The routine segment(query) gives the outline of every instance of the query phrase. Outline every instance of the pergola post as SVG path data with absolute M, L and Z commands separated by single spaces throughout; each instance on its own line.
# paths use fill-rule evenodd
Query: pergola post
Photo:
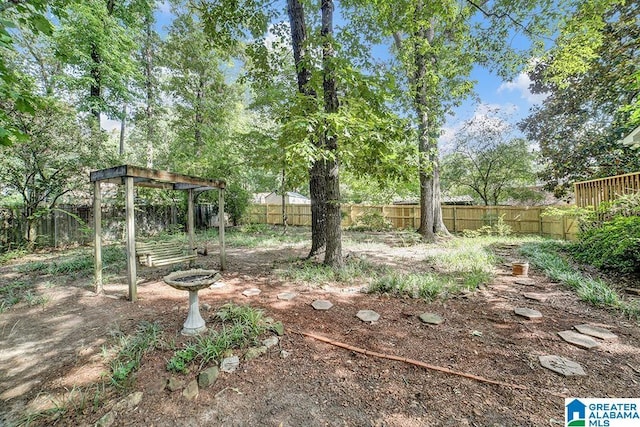
M 134 166 L 126 164 L 110 168 L 90 172 L 90 182 L 94 182 L 94 221 L 95 263 L 94 267 L 96 292 L 103 293 L 103 275 L 101 213 L 101 199 L 100 186 L 103 181 L 109 183 L 125 186 L 126 241 L 127 269 L 127 277 L 129 292 L 129 300 L 133 301 L 137 300 L 137 278 L 135 248 L 134 186 L 142 186 L 151 188 L 181 190 L 188 190 L 188 221 L 187 226 L 190 246 L 195 251 L 195 224 L 194 213 L 195 196 L 198 192 L 219 189 L 221 221 L 219 225 L 221 249 L 221 269 L 226 268 L 226 259 L 224 237 L 224 190 L 226 183 L 220 180 L 202 178 Z
M 95 261 L 94 265 L 95 289 L 96 294 L 101 294 L 104 292 L 102 274 L 102 251 L 101 208 L 101 188 L 100 181 L 94 181 L 94 199 L 93 203 L 94 215 L 94 253 Z
M 187 219 L 187 228 L 189 251 L 193 251 L 196 247 L 195 248 L 194 221 L 194 189 L 188 189 Z M 190 266 L 193 266 L 193 261 L 190 261 Z
M 220 258 L 220 269 L 225 271 L 226 267 L 226 260 L 225 237 L 225 221 L 224 198 L 224 188 L 219 188 L 219 211 L 218 215 L 219 229 Z
M 137 275 L 135 257 L 135 233 L 134 210 L 134 178 L 130 176 L 125 177 L 126 207 L 126 243 L 127 265 L 127 274 L 129 294 L 129 300 L 134 302 L 137 298 L 137 285 L 136 287 Z

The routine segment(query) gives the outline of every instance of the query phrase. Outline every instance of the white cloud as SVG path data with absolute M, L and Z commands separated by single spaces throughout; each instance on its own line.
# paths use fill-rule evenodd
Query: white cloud
M 516 79 L 509 82 L 504 82 L 498 87 L 497 92 L 499 94 L 503 92 L 510 92 L 514 91 L 520 93 L 520 97 L 533 105 L 541 103 L 547 96 L 547 94 L 534 94 L 530 92 L 529 88 L 531 81 L 527 73 L 520 73 L 516 78 Z

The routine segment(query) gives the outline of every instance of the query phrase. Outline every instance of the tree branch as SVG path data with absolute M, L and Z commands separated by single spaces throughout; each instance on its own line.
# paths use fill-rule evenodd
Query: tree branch
M 469 4 L 482 13 L 485 17 L 493 17 L 499 19 L 507 19 L 516 26 L 520 28 L 526 33 L 530 35 L 533 35 L 531 31 L 523 24 L 519 21 L 514 18 L 508 13 L 503 13 L 499 14 L 494 12 L 489 12 L 483 9 L 482 6 L 476 3 L 472 0 L 466 0 Z

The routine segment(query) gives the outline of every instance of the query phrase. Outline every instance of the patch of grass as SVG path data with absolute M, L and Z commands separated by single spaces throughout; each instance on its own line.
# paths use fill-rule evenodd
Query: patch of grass
M 278 274 L 284 279 L 291 280 L 296 282 L 319 283 L 334 282 L 349 283 L 359 279 L 364 279 L 368 280 L 388 273 L 390 271 L 388 267 L 374 264 L 362 258 L 355 257 L 346 259 L 343 268 L 337 270 L 325 265 L 309 260 L 295 262 Z
M 463 237 L 449 240 L 444 245 L 442 251 L 435 251 L 426 257 L 427 263 L 441 272 L 454 273 L 463 273 L 475 271 L 484 271 L 488 273 L 492 273 L 498 260 L 489 248 L 493 244 L 500 239 L 492 238 L 469 238 Z
M 60 423 L 66 417 L 72 417 L 77 414 L 83 414 L 89 411 L 94 413 L 101 408 L 107 397 L 107 391 L 103 382 L 85 387 L 74 386 L 69 390 L 59 396 L 53 397 L 48 397 L 50 403 L 50 407 L 36 412 L 32 412 L 25 415 L 16 422 L 16 426 L 26 427 L 32 425 L 52 425 Z
M 119 335 L 117 339 L 117 343 L 114 347 L 116 354 L 110 362 L 110 382 L 117 387 L 122 388 L 128 386 L 131 381 L 131 374 L 139 368 L 143 355 L 149 351 L 155 348 L 161 343 L 162 333 L 162 329 L 158 323 L 142 322 L 138 325 L 136 333 L 132 335 Z
M 93 254 L 89 249 L 85 249 L 80 252 L 47 261 L 33 261 L 16 267 L 17 271 L 25 273 L 34 272 L 38 272 L 55 275 L 64 274 L 88 274 L 92 272 L 94 267 L 94 261 Z M 118 245 L 104 247 L 102 253 L 104 269 L 117 271 L 125 267 L 126 260 L 126 256 L 124 248 Z
M 390 295 L 398 297 L 420 298 L 429 301 L 433 301 L 437 299 L 444 299 L 464 291 L 471 291 L 476 289 L 481 285 L 487 283 L 491 278 L 490 274 L 481 270 L 473 270 L 467 274 L 435 273 L 421 273 L 403 274 L 395 272 L 375 278 L 367 290 L 370 293 L 376 293 Z
M 472 291 L 491 281 L 494 273 L 495 266 L 500 260 L 490 249 L 492 245 L 526 241 L 531 239 L 521 237 L 517 238 L 500 236 L 479 236 L 474 238 L 464 237 L 457 237 L 435 245 L 429 245 L 424 248 L 429 254 L 425 257 L 427 265 L 435 271 L 424 273 L 403 274 L 397 273 L 384 274 L 374 278 L 367 291 L 371 293 L 381 293 L 401 297 L 422 298 L 429 301 L 441 298 L 447 298 L 466 291 Z
M 295 245 L 308 242 L 310 239 L 310 233 L 308 228 L 292 227 L 288 228 L 286 233 L 283 233 L 283 229 L 279 227 L 266 226 L 262 224 L 250 224 L 235 228 L 227 229 L 225 236 L 226 244 L 233 247 L 254 248 L 267 248 L 280 247 L 283 245 Z M 218 240 L 218 235 L 217 230 L 211 230 L 199 239 L 205 238 L 209 240 Z
M 17 249 L 9 251 L 2 253 L 0 253 L 0 265 L 6 264 L 8 262 L 12 260 L 17 259 L 24 256 L 28 253 L 25 249 Z
M 225 305 L 216 313 L 216 317 L 220 322 L 219 328 L 210 328 L 207 333 L 196 337 L 174 353 L 166 365 L 167 370 L 173 372 L 186 373 L 193 362 L 199 362 L 201 367 L 211 362 L 219 361 L 231 350 L 257 344 L 259 337 L 270 329 L 271 325 L 265 319 L 263 311 L 249 306 L 241 306 L 229 303 Z
M 0 313 L 19 303 L 24 302 L 31 306 L 38 305 L 45 305 L 49 300 L 49 298 L 45 296 L 37 295 L 34 290 L 35 285 L 31 281 L 18 280 L 0 287 Z
M 576 270 L 569 262 L 563 252 L 569 244 L 555 241 L 543 241 L 536 243 L 529 243 L 521 246 L 521 253 L 534 265 L 544 271 L 547 276 L 575 290 L 580 299 L 595 306 L 611 308 L 619 310 L 628 316 L 640 319 L 640 306 L 625 301 L 606 283 L 600 279 L 585 275 Z

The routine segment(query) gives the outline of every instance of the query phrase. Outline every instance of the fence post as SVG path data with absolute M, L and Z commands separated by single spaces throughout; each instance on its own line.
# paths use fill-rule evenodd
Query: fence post
M 454 204 L 453 207 L 453 232 L 457 232 L 457 208 Z

